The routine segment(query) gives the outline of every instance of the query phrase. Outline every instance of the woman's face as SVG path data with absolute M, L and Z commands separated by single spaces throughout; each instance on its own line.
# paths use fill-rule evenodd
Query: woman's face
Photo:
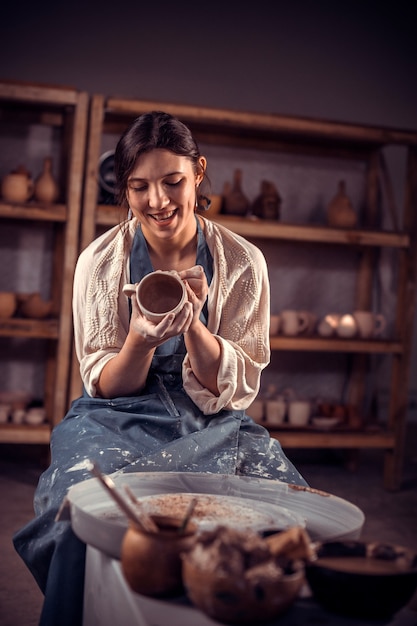
M 170 239 L 179 235 L 192 225 L 195 229 L 194 217 L 196 197 L 196 186 L 200 184 L 204 174 L 196 174 L 191 161 L 186 157 L 177 155 L 165 149 L 155 149 L 140 156 L 128 180 L 127 191 L 127 197 L 128 203 L 134 215 L 140 222 L 145 235 L 166 239 Z M 200 163 L 204 172 L 206 165 L 205 157 L 200 157 Z

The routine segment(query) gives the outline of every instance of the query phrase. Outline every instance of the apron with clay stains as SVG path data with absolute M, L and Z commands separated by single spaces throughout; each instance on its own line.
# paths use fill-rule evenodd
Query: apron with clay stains
M 139 396 L 110 399 L 92 398 L 86 394 L 74 402 L 64 420 L 54 428 L 51 438 L 51 463 L 40 479 L 34 499 L 36 518 L 14 536 L 15 547 L 46 595 L 40 625 L 81 626 L 84 577 L 85 545 L 75 537 L 69 522 L 54 520 L 69 487 L 92 476 L 88 469 L 88 460 L 96 461 L 104 473 L 124 472 L 185 471 L 248 475 L 305 485 L 305 481 L 284 454 L 278 441 L 269 437 L 269 432 L 241 411 L 224 410 L 215 415 L 204 415 L 184 391 L 181 372 L 185 351 L 184 336 L 172 338 L 156 349 L 145 388 Z M 130 259 L 131 283 L 138 282 L 153 269 L 142 232 L 138 227 L 133 244 Z M 209 285 L 214 271 L 212 258 L 197 219 L 198 237 L 196 263 L 203 266 Z M 207 320 L 207 307 L 200 314 L 204 324 Z

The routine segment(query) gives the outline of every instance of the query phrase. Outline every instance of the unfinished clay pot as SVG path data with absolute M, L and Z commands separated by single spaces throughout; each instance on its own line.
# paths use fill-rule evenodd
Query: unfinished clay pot
M 17 301 L 16 294 L 12 292 L 0 292 L 0 318 L 8 318 L 12 317 L 15 312 L 17 305 Z
M 338 185 L 338 191 L 329 204 L 327 211 L 327 219 L 329 226 L 343 228 L 355 228 L 357 221 L 357 216 L 349 198 L 346 193 L 346 184 L 344 180 L 341 180 Z
M 158 527 L 158 532 L 145 531 L 131 524 L 123 537 L 121 551 L 121 561 L 122 571 L 127 582 L 134 592 L 153 597 L 160 597 L 174 595 L 183 591 L 181 554 L 189 548 L 196 531 L 196 526 L 193 522 L 188 523 L 185 530 L 181 530 L 182 519 L 166 516 L 155 516 L 151 517 Z
M 144 316 L 156 323 L 160 321 L 169 313 L 178 313 L 182 308 L 187 298 L 186 288 L 178 273 L 174 271 L 167 271 L 157 270 L 145 276 L 139 283 L 133 285 L 129 284 L 124 286 L 123 290 L 126 295 L 131 296 L 136 294 L 137 301 L 140 309 Z
M 29 172 L 22 166 L 20 166 L 8 174 L 3 178 L 1 186 L 1 194 L 4 200 L 14 203 L 25 203 L 31 198 L 34 188 L 34 184 Z
M 58 185 L 52 173 L 52 161 L 51 157 L 45 157 L 43 165 L 43 170 L 36 180 L 34 188 L 34 195 L 37 200 L 42 203 L 49 204 L 54 202 L 58 199 L 59 190 Z
M 242 171 L 239 169 L 235 169 L 233 180 L 233 185 L 225 184 L 223 191 L 224 201 L 224 210 L 226 214 L 243 216 L 247 214 L 249 209 L 250 204 L 248 199 L 242 190 Z
M 39 293 L 31 293 L 21 300 L 20 310 L 23 316 L 28 318 L 41 319 L 46 317 L 51 314 L 53 302 L 51 301 L 47 301 L 43 299 Z

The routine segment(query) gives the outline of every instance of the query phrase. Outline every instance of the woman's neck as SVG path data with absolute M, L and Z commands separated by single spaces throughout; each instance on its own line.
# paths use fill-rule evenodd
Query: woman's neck
M 149 239 L 145 237 L 147 241 L 148 249 L 150 257 L 154 270 L 174 270 L 179 271 L 187 269 L 195 265 L 197 248 L 197 228 L 187 236 L 182 236 L 181 241 L 173 240 Z

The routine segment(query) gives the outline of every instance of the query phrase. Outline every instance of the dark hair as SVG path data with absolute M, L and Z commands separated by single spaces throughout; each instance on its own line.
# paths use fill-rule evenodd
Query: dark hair
M 126 206 L 126 192 L 128 179 L 138 159 L 141 155 L 154 149 L 166 149 L 175 154 L 189 158 L 195 169 L 196 173 L 202 171 L 198 161 L 201 155 L 198 145 L 189 128 L 182 122 L 170 114 L 160 111 L 152 111 L 141 115 L 128 127 L 119 140 L 115 150 L 114 167 L 116 182 L 117 197 L 120 205 Z

